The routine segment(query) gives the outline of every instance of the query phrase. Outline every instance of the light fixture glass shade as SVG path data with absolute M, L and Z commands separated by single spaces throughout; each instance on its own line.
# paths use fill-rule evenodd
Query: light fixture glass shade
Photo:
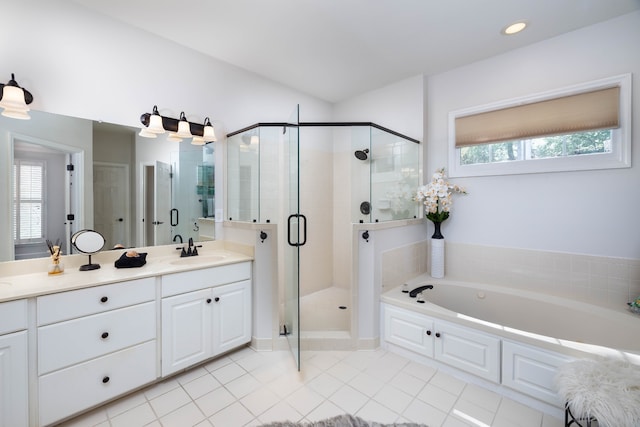
M 182 140 L 182 138 L 177 135 L 179 134 L 175 133 L 169 133 L 168 138 L 167 136 L 167 141 L 174 142 L 181 142 Z
M 150 117 L 149 121 L 149 125 L 147 128 L 148 131 L 155 134 L 161 134 L 165 132 L 162 121 L 162 117 L 158 114 L 151 114 Z
M 15 109 L 5 108 L 1 114 L 6 117 L 17 119 L 25 120 L 29 120 L 30 116 L 27 111 L 30 111 L 27 109 L 28 110 Z
M 208 117 L 205 120 L 204 124 L 203 137 L 205 142 L 213 142 L 217 141 L 217 140 L 214 129 Z
M 25 100 L 25 94 L 22 88 L 15 86 L 11 86 L 8 84 L 3 86 L 2 95 L 0 102 L 0 106 L 6 109 L 19 110 L 26 112 L 30 110 Z
M 157 134 L 150 131 L 149 130 L 149 129 L 145 127 L 141 129 L 141 130 L 139 133 L 140 136 L 148 138 L 157 138 Z
M 196 135 L 194 135 L 191 142 L 192 145 L 205 145 L 205 141 L 203 137 Z
M 177 136 L 181 138 L 191 138 L 192 136 L 191 132 L 190 131 L 190 125 L 186 118 L 184 114 L 184 112 L 182 112 L 180 116 L 180 119 L 178 123 L 178 129 Z

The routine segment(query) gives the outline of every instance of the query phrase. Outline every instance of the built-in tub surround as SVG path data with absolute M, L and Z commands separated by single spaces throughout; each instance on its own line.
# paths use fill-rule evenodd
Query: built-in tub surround
M 569 299 L 527 291 L 491 285 L 454 281 L 447 279 L 434 279 L 425 274 L 406 282 L 410 290 L 429 283 L 434 288 L 423 291 L 424 303 L 420 303 L 397 287 L 383 294 L 382 301 L 415 311 L 427 313 L 432 316 L 467 325 L 494 334 L 507 337 L 569 355 L 578 356 L 589 354 L 615 355 L 623 353 L 640 362 L 640 315 L 634 314 L 622 306 L 617 309 L 606 308 Z

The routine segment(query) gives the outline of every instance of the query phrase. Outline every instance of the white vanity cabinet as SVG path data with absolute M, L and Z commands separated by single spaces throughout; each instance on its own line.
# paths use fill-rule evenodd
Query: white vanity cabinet
M 156 323 L 156 278 L 146 278 L 42 296 L 37 298 L 38 390 L 39 425 L 48 425 L 153 381 L 157 378 Z
M 500 338 L 459 326 L 455 324 L 385 304 L 383 304 L 384 320 L 384 340 L 388 342 L 471 373 L 483 378 L 496 382 L 500 382 Z
M 184 369 L 197 363 L 247 343 L 251 341 L 251 262 L 239 263 L 167 275 L 162 277 L 162 377 Z
M 27 347 L 28 343 L 27 334 L 27 300 L 22 300 L 0 303 L 0 427 L 29 426 L 28 393 L 28 364 Z

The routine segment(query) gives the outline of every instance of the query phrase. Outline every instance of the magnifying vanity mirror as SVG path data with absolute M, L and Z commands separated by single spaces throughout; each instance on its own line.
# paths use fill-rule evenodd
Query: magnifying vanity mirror
M 104 236 L 106 250 L 118 245 L 126 247 L 140 247 L 173 244 L 189 238 L 199 241 L 213 239 L 214 194 L 214 144 L 195 146 L 186 141 L 179 143 L 170 141 L 163 135 L 153 139 L 141 137 L 137 128 L 36 111 L 31 111 L 31 120 L 25 121 L 0 117 L 0 145 L 9 148 L 0 152 L 0 199 L 6 207 L 0 214 L 0 235 L 9 236 L 0 240 L 0 261 L 50 256 L 44 240 L 61 240 L 62 253 L 71 255 L 75 250 L 70 237 L 80 230 L 94 230 Z M 20 178 L 23 185 L 28 178 L 31 192 L 22 196 L 12 192 L 25 187 L 17 185 Z M 40 196 L 32 197 L 34 191 Z
M 92 263 L 91 258 L 92 255 L 102 250 L 105 244 L 105 238 L 99 233 L 93 230 L 82 230 L 77 232 L 72 236 L 71 241 L 74 248 L 80 252 L 89 256 L 89 263 L 84 265 L 80 266 L 79 271 L 87 271 L 99 269 L 101 265 Z

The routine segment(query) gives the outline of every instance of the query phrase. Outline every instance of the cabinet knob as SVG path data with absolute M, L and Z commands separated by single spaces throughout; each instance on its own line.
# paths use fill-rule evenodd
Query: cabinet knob
M 440 338 L 441 334 L 438 332 L 434 334 L 436 335 L 435 336 L 438 338 Z
M 426 333 L 426 335 L 430 336 L 432 333 L 430 330 L 427 330 Z
M 212 302 L 211 298 L 209 298 L 205 301 L 209 304 Z
M 109 382 L 110 380 L 111 379 L 107 376 L 105 376 L 104 378 L 103 376 L 102 382 L 105 384 Z
M 220 298 L 219 297 L 215 297 L 214 301 L 215 299 L 215 302 L 219 302 Z
M 103 296 L 102 298 L 101 296 L 100 302 L 102 303 L 106 303 L 108 301 L 108 297 L 107 296 Z
M 101 338 L 104 339 L 108 338 L 109 334 L 108 332 L 104 332 L 101 334 Z

